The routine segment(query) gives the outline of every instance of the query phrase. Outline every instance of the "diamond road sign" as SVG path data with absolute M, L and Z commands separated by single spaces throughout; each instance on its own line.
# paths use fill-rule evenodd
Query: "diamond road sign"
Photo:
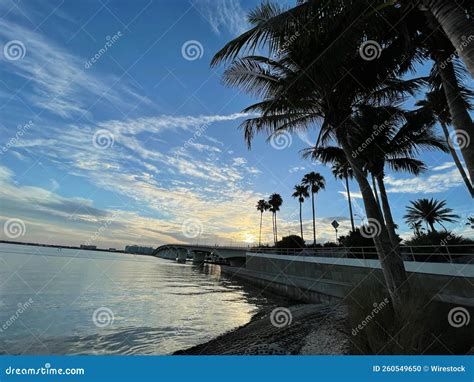
M 331 224 L 336 230 L 339 226 L 339 223 L 335 220 L 333 220 Z

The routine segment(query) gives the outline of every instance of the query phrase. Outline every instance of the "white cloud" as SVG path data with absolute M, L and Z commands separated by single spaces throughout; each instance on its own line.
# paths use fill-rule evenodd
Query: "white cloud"
M 438 166 L 432 167 L 431 170 L 434 171 L 440 171 L 444 170 L 449 169 L 455 166 L 455 163 L 453 162 L 444 162 L 444 163 Z
M 194 0 L 193 5 L 198 11 L 207 21 L 210 25 L 213 31 L 217 34 L 221 34 L 223 30 L 227 30 L 232 35 L 239 35 L 247 30 L 249 26 L 247 22 L 246 14 L 242 7 L 239 0 Z
M 450 171 L 426 176 L 422 176 L 407 178 L 395 178 L 392 176 L 388 176 L 384 179 L 387 186 L 392 186 L 387 188 L 387 192 L 394 193 L 434 193 L 445 192 L 453 188 L 460 186 L 463 182 L 462 178 L 457 169 L 453 169 Z
M 4 41 L 19 40 L 24 44 L 26 51 L 24 58 L 14 61 L 8 60 L 1 60 L 4 69 L 26 80 L 30 87 L 31 91 L 22 83 L 21 88 L 29 101 L 38 108 L 45 109 L 55 114 L 65 117 L 82 114 L 89 114 L 88 109 L 97 102 L 108 101 L 120 109 L 130 109 L 130 102 L 136 104 L 150 101 L 136 93 L 130 86 L 110 75 L 97 76 L 84 68 L 85 60 L 71 54 L 66 50 L 42 35 L 5 19 L 0 19 L 0 38 Z
M 306 170 L 304 166 L 293 166 L 295 167 L 291 167 L 288 171 L 290 173 L 294 173 Z

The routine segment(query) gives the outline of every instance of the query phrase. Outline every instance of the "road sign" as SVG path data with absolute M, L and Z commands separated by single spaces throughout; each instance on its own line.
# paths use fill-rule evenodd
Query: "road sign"
M 333 228 L 337 230 L 338 226 L 339 228 L 339 223 L 335 220 L 333 220 L 331 224 L 333 227 Z

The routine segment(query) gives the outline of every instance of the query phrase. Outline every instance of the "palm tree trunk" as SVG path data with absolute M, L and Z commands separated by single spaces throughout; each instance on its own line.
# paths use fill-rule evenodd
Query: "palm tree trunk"
M 380 192 L 381 199 L 383 212 L 385 219 L 386 224 L 391 243 L 394 247 L 399 245 L 399 241 L 395 229 L 395 225 L 391 211 L 390 204 L 389 206 L 388 196 L 385 188 L 384 181 L 384 176 L 382 172 L 377 175 L 377 180 Z
M 380 212 L 382 212 L 377 187 L 375 179 L 375 177 L 372 173 L 371 175 L 372 183 L 373 192 L 376 200 L 376 202 L 380 210 Z
M 316 234 L 315 217 L 315 211 L 314 196 L 314 192 L 312 192 L 312 208 L 313 226 L 313 244 L 315 247 L 316 243 Z
M 272 210 L 272 229 L 274 245 L 276 245 L 275 234 L 275 214 Z
M 301 237 L 304 243 L 303 231 L 302 216 L 302 203 L 300 200 L 300 212 L 299 210 L 300 214 L 300 227 Z
M 403 261 L 401 257 L 399 247 L 392 247 L 388 233 L 370 185 L 363 173 L 361 163 L 357 158 L 353 158 L 350 145 L 344 139 L 340 142 L 353 171 L 361 191 L 367 216 L 371 219 L 379 222 L 380 232 L 373 237 L 379 259 L 387 288 L 396 312 L 400 312 L 403 306 L 403 302 L 409 293 L 409 286 Z
M 442 85 L 446 96 L 454 128 L 456 135 L 459 140 L 459 147 L 469 173 L 470 179 L 470 183 L 472 184 L 474 177 L 474 125 L 466 108 L 460 97 L 458 97 L 459 92 L 458 83 L 452 62 L 446 62 L 440 72 L 440 76 L 442 81 Z
M 472 197 L 474 198 L 474 189 L 465 171 L 464 167 L 463 167 L 455 149 L 453 148 L 452 143 L 449 136 L 449 132 L 447 126 L 444 122 L 440 122 L 443 132 L 445 136 L 448 147 L 458 170 L 462 177 L 471 196 Z
M 276 245 L 278 241 L 278 237 L 277 222 L 277 214 L 275 211 L 275 245 Z
M 263 215 L 263 211 L 261 211 L 260 225 L 259 236 L 259 248 L 261 245 L 261 239 L 262 225 Z
M 474 24 L 472 20 L 468 19 L 461 6 L 456 1 L 450 0 L 424 0 L 423 5 L 434 17 L 437 21 L 451 42 L 453 46 L 457 51 L 460 57 L 465 64 L 472 77 L 474 78 L 474 43 L 466 39 L 466 36 L 474 36 Z
M 346 186 L 348 202 L 349 206 L 350 218 L 352 231 L 354 232 L 355 230 L 354 220 L 352 207 L 351 198 L 350 192 L 349 185 L 348 177 L 345 177 Z
M 432 232 L 436 232 L 436 230 L 434 226 L 433 222 L 428 222 L 429 225 Z

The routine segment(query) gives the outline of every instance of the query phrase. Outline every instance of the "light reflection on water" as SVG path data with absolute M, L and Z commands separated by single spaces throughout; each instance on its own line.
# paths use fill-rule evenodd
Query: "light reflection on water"
M 212 265 L 197 266 L 178 264 L 171 261 L 152 257 L 104 252 L 63 249 L 59 251 L 53 248 L 0 244 L 0 353 L 15 354 L 166 354 L 210 340 L 218 335 L 244 324 L 261 308 L 271 303 L 256 290 L 236 284 L 220 274 L 220 267 Z M 98 312 L 105 312 L 104 321 L 93 321 L 93 313 L 100 308 L 106 308 Z

